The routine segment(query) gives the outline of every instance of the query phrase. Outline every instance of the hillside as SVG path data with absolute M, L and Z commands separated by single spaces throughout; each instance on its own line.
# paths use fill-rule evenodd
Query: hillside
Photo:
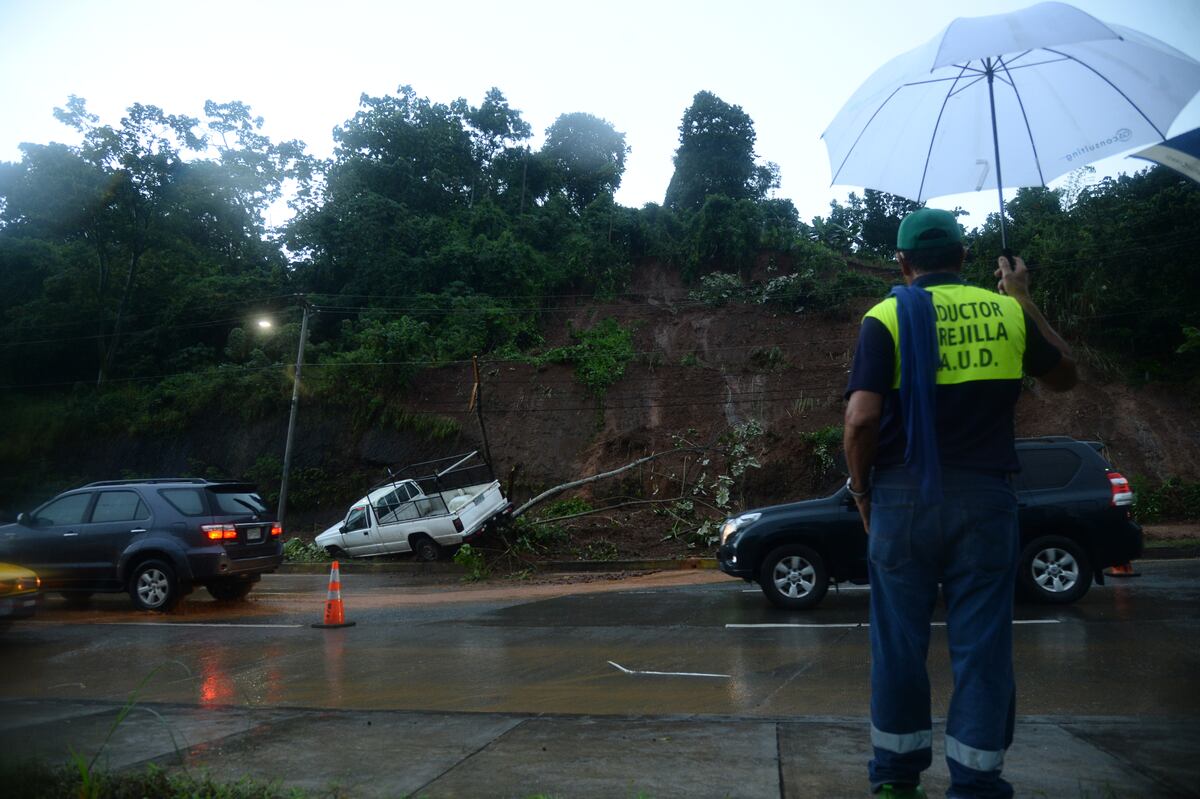
M 760 464 L 729 480 L 729 510 L 819 495 L 841 479 L 834 465 L 842 413 L 841 398 L 860 315 L 874 300 L 858 298 L 833 311 L 790 313 L 742 302 L 714 306 L 690 300 L 677 272 L 648 261 L 635 269 L 629 291 L 609 301 L 560 300 L 543 315 L 547 348 L 568 342 L 570 334 L 610 318 L 633 331 L 634 359 L 601 399 L 580 383 L 570 365 L 491 360 L 482 362 L 483 413 L 497 473 L 519 503 L 548 486 L 603 471 L 678 446 L 681 439 L 713 450 L 677 453 L 576 493 L 593 507 L 624 505 L 612 511 L 535 528 L 525 533 L 534 557 L 623 557 L 698 554 L 712 549 L 695 529 L 704 518 L 718 518 L 716 476 L 730 473 L 729 430 L 757 421 L 762 433 L 745 439 L 746 453 Z M 385 468 L 481 447 L 477 418 L 467 409 L 473 381 L 469 363 L 460 363 L 422 371 L 402 400 L 407 413 L 399 422 L 365 421 L 306 393 L 301 399 L 289 529 L 305 537 L 336 521 L 355 498 L 386 474 Z M 1200 419 L 1189 399 L 1166 385 L 1128 387 L 1085 368 L 1082 386 L 1068 395 L 1050 395 L 1031 385 L 1018 407 L 1018 435 L 1067 435 L 1104 441 L 1118 467 L 1137 478 L 1157 482 L 1172 477 L 1193 481 L 1200 477 Z M 286 424 L 286 404 L 277 403 L 277 412 L 244 425 L 226 414 L 197 418 L 183 432 L 159 435 L 58 439 L 40 456 L 52 487 L 129 474 L 213 474 L 250 477 L 270 492 L 277 489 L 277 466 Z M 44 498 L 34 489 L 12 498 L 17 509 Z M 543 516 L 570 515 L 586 507 L 577 503 L 543 511 Z M 769 278 L 761 262 L 749 280 Z

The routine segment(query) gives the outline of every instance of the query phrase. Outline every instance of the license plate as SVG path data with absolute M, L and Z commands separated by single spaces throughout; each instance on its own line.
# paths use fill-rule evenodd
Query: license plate
M 251 542 L 262 540 L 263 534 L 263 527 L 251 527 L 246 529 L 246 540 Z

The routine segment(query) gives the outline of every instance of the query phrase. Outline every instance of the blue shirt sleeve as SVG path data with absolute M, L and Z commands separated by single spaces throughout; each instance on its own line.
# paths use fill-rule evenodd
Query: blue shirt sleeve
M 860 331 L 847 388 L 844 397 L 848 399 L 853 392 L 863 390 L 884 395 L 893 388 L 895 369 L 895 345 L 890 333 L 882 322 L 872 317 L 867 317 L 863 321 Z

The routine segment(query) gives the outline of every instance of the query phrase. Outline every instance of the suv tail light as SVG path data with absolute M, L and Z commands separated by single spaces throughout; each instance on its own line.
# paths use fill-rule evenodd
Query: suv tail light
M 1129 506 L 1134 503 L 1134 495 L 1127 479 L 1119 473 L 1110 471 L 1107 475 L 1111 488 L 1111 505 L 1115 507 Z
M 283 531 L 282 525 L 277 522 L 272 524 L 271 528 L 270 533 L 272 537 L 278 537 L 282 535 Z
M 237 539 L 238 535 L 236 527 L 228 524 L 211 524 L 209 525 L 202 525 L 201 529 L 209 540 L 216 541 Z

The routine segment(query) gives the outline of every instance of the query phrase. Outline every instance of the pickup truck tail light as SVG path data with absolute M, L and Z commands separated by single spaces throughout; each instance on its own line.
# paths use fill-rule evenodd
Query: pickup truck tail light
M 283 531 L 282 525 L 277 522 L 272 524 L 270 533 L 272 537 L 279 537 L 282 535 Z
M 200 527 L 210 541 L 231 540 L 235 540 L 238 536 L 237 530 L 235 526 L 226 524 L 211 524 Z
M 453 520 L 453 525 L 456 531 L 462 533 L 464 526 L 460 518 L 455 517 Z
M 1115 472 L 1109 472 L 1107 476 L 1109 480 L 1111 488 L 1111 505 L 1115 507 L 1121 507 L 1133 505 L 1135 497 L 1127 479 L 1119 473 Z

